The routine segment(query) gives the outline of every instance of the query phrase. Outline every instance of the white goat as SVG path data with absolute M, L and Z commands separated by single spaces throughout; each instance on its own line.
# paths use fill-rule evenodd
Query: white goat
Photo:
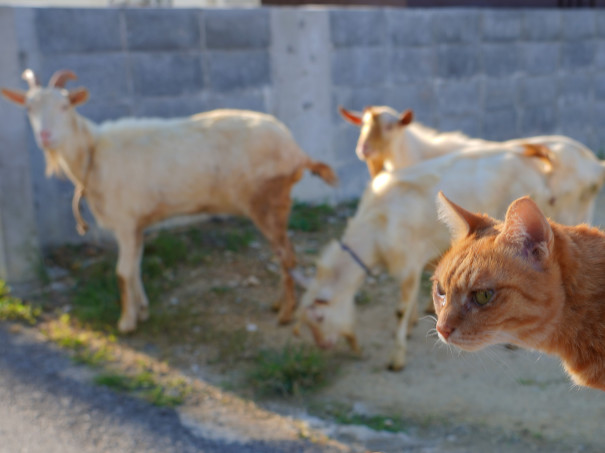
M 413 121 L 413 113 L 410 109 L 400 113 L 387 106 L 371 106 L 365 108 L 362 114 L 352 112 L 342 107 L 339 108 L 341 115 L 349 122 L 361 128 L 356 149 L 356 153 L 359 159 L 367 163 L 371 179 L 384 169 L 390 171 L 402 168 L 458 150 L 470 150 L 479 148 L 508 149 L 522 152 L 527 145 L 532 145 L 537 152 L 548 152 L 544 148 L 550 149 L 563 146 L 575 151 L 581 156 L 590 150 L 580 143 L 568 137 L 554 135 L 530 137 L 510 140 L 503 142 L 491 141 L 475 138 L 471 138 L 460 132 L 440 132 Z
M 555 148 L 548 156 L 537 156 L 529 146 L 526 153 L 486 150 L 453 153 L 393 172 L 383 172 L 372 181 L 364 193 L 356 214 L 349 222 L 341 241 L 332 241 L 323 252 L 317 263 L 316 274 L 303 297 L 297 313 L 298 321 L 309 326 L 317 345 L 326 348 L 331 347 L 342 335 L 356 349 L 354 296 L 370 267 L 382 264 L 399 284 L 401 293 L 398 311 L 399 318 L 395 346 L 390 358 L 389 369 L 398 370 L 405 366 L 407 333 L 417 318 L 417 299 L 422 272 L 427 263 L 439 257 L 450 246 L 450 235 L 446 226 L 437 220 L 436 195 L 440 191 L 476 212 L 484 212 L 496 218 L 503 216 L 510 202 L 523 195 L 530 195 L 548 216 L 564 223 L 579 223 L 591 215 L 597 193 L 605 180 L 605 167 L 591 154 L 581 156 L 565 147 Z M 561 180 L 558 173 L 565 174 L 568 179 Z M 569 163 L 573 164 L 571 170 L 564 166 Z
M 3 89 L 2 94 L 10 100 L 27 108 L 37 143 L 44 150 L 48 175 L 64 172 L 75 185 L 74 213 L 79 220 L 79 230 L 84 230 L 77 207 L 80 195 L 84 194 L 98 223 L 115 234 L 119 249 L 117 272 L 121 295 L 122 311 L 118 326 L 121 333 L 134 330 L 138 321 L 148 317 L 148 302 L 141 282 L 140 265 L 143 249 L 143 231 L 149 225 L 175 215 L 201 213 L 224 213 L 249 217 L 269 241 L 280 261 L 284 293 L 276 305 L 280 309 L 279 322 L 290 322 L 295 305 L 294 283 L 289 273 L 295 266 L 295 255 L 286 231 L 291 204 L 290 193 L 292 187 L 308 169 L 332 185 L 337 179 L 329 166 L 312 160 L 298 147 L 287 128 L 272 116 L 256 112 L 232 110 L 218 110 L 180 119 L 128 119 L 96 125 L 79 114 L 72 108 L 88 100 L 88 92 L 84 87 L 68 91 L 62 88 L 67 80 L 76 78 L 71 71 L 59 71 L 52 77 L 48 88 L 40 87 L 32 70 L 25 70 L 24 75 L 30 86 L 28 92 Z

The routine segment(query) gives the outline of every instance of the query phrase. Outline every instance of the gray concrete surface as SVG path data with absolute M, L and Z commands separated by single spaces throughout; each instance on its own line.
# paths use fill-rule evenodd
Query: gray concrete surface
M 182 424 L 174 410 L 152 406 L 141 400 L 89 384 L 84 375 L 88 372 L 85 368 L 76 366 L 58 351 L 23 334 L 9 333 L 8 324 L 0 323 L 0 453 L 194 453 L 327 453 L 331 450 L 302 441 L 292 442 L 269 442 L 257 441 L 245 443 L 223 442 L 200 437 Z

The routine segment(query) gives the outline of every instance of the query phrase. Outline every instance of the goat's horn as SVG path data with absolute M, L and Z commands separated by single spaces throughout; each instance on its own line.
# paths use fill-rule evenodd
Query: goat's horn
M 22 74 L 22 79 L 24 79 L 28 84 L 30 89 L 36 87 L 40 86 L 40 84 L 34 72 L 30 69 L 26 69 Z
M 60 70 L 55 72 L 51 78 L 48 85 L 49 87 L 64 88 L 65 83 L 69 80 L 76 80 L 77 76 L 71 71 L 67 70 Z

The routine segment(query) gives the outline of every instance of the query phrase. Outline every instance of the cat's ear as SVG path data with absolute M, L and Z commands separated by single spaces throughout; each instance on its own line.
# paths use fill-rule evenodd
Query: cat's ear
M 548 221 L 535 202 L 528 197 L 524 197 L 516 200 L 510 205 L 507 211 L 503 229 L 497 239 L 498 242 L 504 242 L 513 245 L 518 248 L 522 255 L 535 264 L 539 265 L 544 263 L 552 253 L 552 249 L 554 241 L 554 237 L 552 229 Z
M 485 217 L 474 214 L 464 209 L 450 200 L 440 191 L 437 197 L 437 203 L 439 219 L 447 225 L 450 230 L 452 237 L 452 242 L 463 238 L 482 228 L 488 226 Z

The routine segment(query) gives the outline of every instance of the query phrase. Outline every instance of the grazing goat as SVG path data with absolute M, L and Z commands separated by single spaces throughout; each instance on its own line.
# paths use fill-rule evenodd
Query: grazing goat
M 397 312 L 399 317 L 395 346 L 390 358 L 389 369 L 401 370 L 406 362 L 406 337 L 417 317 L 417 300 L 422 272 L 427 263 L 439 257 L 450 246 L 450 235 L 446 226 L 437 220 L 436 195 L 440 190 L 475 212 L 484 212 L 495 217 L 503 216 L 510 202 L 523 195 L 530 195 L 548 216 L 565 223 L 580 223 L 590 216 L 597 193 L 605 180 L 605 168 L 592 154 L 581 157 L 564 147 L 545 156 L 537 155 L 533 146 L 522 152 L 479 150 L 453 153 L 393 172 L 383 172 L 371 181 L 362 198 L 356 214 L 349 222 L 341 241 L 331 241 L 317 261 L 315 278 L 308 285 L 297 312 L 297 322 L 308 325 L 318 347 L 329 348 L 342 336 L 356 349 L 354 295 L 372 266 L 383 265 L 399 284 L 401 293 Z M 560 180 L 558 172 L 564 173 L 568 179 Z M 571 172 L 565 167 L 572 163 Z
M 77 113 L 73 108 L 87 101 L 88 92 L 84 87 L 68 91 L 62 87 L 68 80 L 77 78 L 71 71 L 59 71 L 51 78 L 48 88 L 41 87 L 32 70 L 26 70 L 23 76 L 29 83 L 29 91 L 2 89 L 2 95 L 27 109 L 36 140 L 45 153 L 48 175 L 63 173 L 76 185 L 73 206 L 81 233 L 85 229 L 78 210 L 79 197 L 85 196 L 97 222 L 115 234 L 119 250 L 117 270 L 122 310 L 118 326 L 121 332 L 134 331 L 137 321 L 148 318 L 148 302 L 141 282 L 140 265 L 143 249 L 143 230 L 155 222 L 177 215 L 200 213 L 221 213 L 245 216 L 251 219 L 268 240 L 280 261 L 283 293 L 276 305 L 281 323 L 290 322 L 295 306 L 294 283 L 290 273 L 295 266 L 294 252 L 287 235 L 287 223 L 291 205 L 290 190 L 307 168 L 332 185 L 337 180 L 330 166 L 312 160 L 298 147 L 287 128 L 274 117 L 256 112 L 236 110 L 218 110 L 178 119 L 124 119 L 97 125 Z
M 410 166 L 425 160 L 459 150 L 469 150 L 477 148 L 509 149 L 522 152 L 527 145 L 533 145 L 535 149 L 559 147 L 564 146 L 583 154 L 590 151 L 580 143 L 566 136 L 536 136 L 500 142 L 471 138 L 459 132 L 448 132 L 442 133 L 413 121 L 413 113 L 410 109 L 400 113 L 387 106 L 371 106 L 365 108 L 361 115 L 339 106 L 340 114 L 349 122 L 361 128 L 356 150 L 357 157 L 367 164 L 371 179 L 384 169 L 390 171 Z

